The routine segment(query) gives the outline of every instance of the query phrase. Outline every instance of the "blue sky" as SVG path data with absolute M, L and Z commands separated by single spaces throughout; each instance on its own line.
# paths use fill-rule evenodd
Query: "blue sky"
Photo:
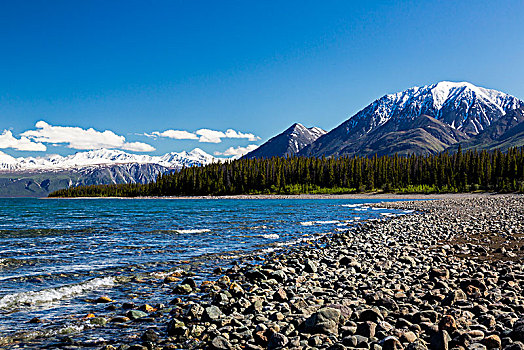
M 524 98 L 524 1 L 516 1 L 215 1 L 3 1 L 0 8 L 0 151 L 16 156 L 43 155 L 52 153 L 69 154 L 82 150 L 105 147 L 155 154 L 200 148 L 212 154 L 259 144 L 297 122 L 330 130 L 380 96 L 418 85 L 425 85 L 444 80 L 466 81 Z

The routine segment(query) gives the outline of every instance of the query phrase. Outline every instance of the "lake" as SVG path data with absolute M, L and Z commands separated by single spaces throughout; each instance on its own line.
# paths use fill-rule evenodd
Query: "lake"
M 196 274 L 196 279 L 212 278 L 212 270 L 218 266 L 228 266 L 232 258 L 257 250 L 263 253 L 291 244 L 306 244 L 327 233 L 346 230 L 363 220 L 378 219 L 394 215 L 402 215 L 406 212 L 375 208 L 372 204 L 385 200 L 357 199 L 68 199 L 55 199 L 5 198 L 0 200 L 0 338 L 16 336 L 47 344 L 57 338 L 72 334 L 88 342 L 122 331 L 110 328 L 89 328 L 82 319 L 89 313 L 104 314 L 104 305 L 93 303 L 94 298 L 106 295 L 116 302 L 168 303 L 172 295 L 172 287 L 161 282 L 167 273 L 182 268 L 189 269 Z M 27 323 L 36 316 L 43 323 Z M 131 335 L 135 327 L 128 327 L 125 332 Z

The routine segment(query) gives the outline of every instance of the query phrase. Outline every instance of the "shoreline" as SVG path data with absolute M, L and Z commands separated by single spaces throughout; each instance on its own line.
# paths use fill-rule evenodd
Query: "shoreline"
M 265 255 L 261 264 L 241 263 L 225 271 L 219 271 L 216 282 L 202 283 L 205 294 L 187 303 L 182 302 L 167 327 L 168 340 L 163 343 L 166 348 L 261 349 L 303 348 L 396 350 L 493 349 L 521 350 L 524 333 L 524 266 L 524 196 L 512 195 L 448 196 L 439 201 L 386 202 L 380 205 L 390 208 L 414 210 L 414 214 L 376 221 L 366 221 L 350 232 L 332 233 L 305 247 L 294 246 Z M 514 238 L 501 242 L 498 238 L 508 232 Z M 142 340 L 147 339 L 152 332 L 142 334 Z M 181 282 L 191 288 L 191 282 Z
M 498 196 L 504 196 L 509 194 L 489 193 L 483 192 L 481 193 L 452 193 L 430 194 L 406 194 L 384 193 L 343 194 L 310 194 L 288 195 L 236 195 L 214 196 L 158 196 L 136 197 L 42 197 L 38 199 L 63 199 L 67 200 L 72 199 L 126 199 L 130 200 L 137 199 L 141 200 L 154 199 L 179 200 L 220 200 L 235 199 L 248 200 L 259 199 L 263 200 L 280 199 L 393 199 L 398 199 L 403 201 L 411 199 L 423 200 L 434 199 L 469 198 L 489 197 Z M 524 194 L 515 194 L 508 195 L 520 196 L 524 196 Z
M 128 322 L 149 322 L 156 317 L 169 317 L 162 327 L 152 327 L 134 338 L 112 338 L 101 343 L 99 349 L 110 350 L 123 349 L 130 345 L 132 350 L 161 349 L 260 349 L 307 348 L 389 350 L 486 350 L 490 349 L 523 350 L 524 310 L 524 195 L 462 194 L 422 196 L 397 195 L 383 199 L 414 199 L 414 201 L 385 202 L 373 205 L 396 209 L 413 210 L 413 214 L 363 222 L 351 231 L 330 233 L 304 245 L 284 246 L 273 252 L 261 254 L 257 252 L 233 259 L 231 268 L 216 269 L 214 278 L 202 281 L 191 274 L 179 271 L 165 277 L 172 278 L 173 299 L 157 311 L 148 311 L 144 305 L 136 305 L 135 310 L 146 310 L 136 320 L 125 319 L 133 311 L 115 303 L 116 316 L 107 319 L 109 325 L 125 327 Z M 377 198 L 371 194 L 358 199 Z M 338 198 L 320 195 L 313 198 Z M 441 199 L 423 201 L 416 199 Z

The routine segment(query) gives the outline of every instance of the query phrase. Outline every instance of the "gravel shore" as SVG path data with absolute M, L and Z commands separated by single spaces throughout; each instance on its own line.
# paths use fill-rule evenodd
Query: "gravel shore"
M 194 275 L 179 272 L 165 279 L 173 285 L 173 299 L 167 306 L 156 306 L 169 314 L 169 323 L 162 328 L 154 327 L 139 335 L 135 344 L 107 344 L 103 349 L 177 349 L 182 348 L 239 349 L 323 349 L 419 350 L 434 349 L 480 350 L 491 349 L 524 350 L 524 195 L 466 195 L 462 196 L 442 196 L 439 200 L 383 203 L 382 206 L 414 210 L 413 214 L 362 223 L 352 231 L 333 233 L 307 245 L 287 247 L 261 256 L 244 257 L 226 271 L 217 267 L 215 280 L 200 282 Z M 122 310 L 131 317 L 147 319 L 149 310 L 143 305 L 141 310 Z

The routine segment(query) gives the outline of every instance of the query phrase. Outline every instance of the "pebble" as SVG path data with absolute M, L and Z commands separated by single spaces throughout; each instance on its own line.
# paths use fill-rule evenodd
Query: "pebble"
M 164 329 L 149 330 L 138 336 L 149 349 L 159 344 L 159 349 L 191 348 L 230 349 L 273 349 L 296 348 L 393 350 L 524 350 L 524 195 L 480 195 L 464 197 L 458 196 L 436 200 L 405 202 L 388 202 L 373 205 L 391 208 L 413 210 L 413 214 L 365 222 L 348 231 L 332 233 L 308 244 L 282 247 L 263 256 L 253 255 L 253 262 L 246 257 L 227 268 L 214 268 L 215 280 L 197 284 L 190 274 L 184 274 L 185 279 L 172 289 L 177 298 L 170 303 L 169 322 Z M 126 316 L 113 317 L 110 322 L 125 322 L 130 319 L 145 319 L 161 311 L 151 306 L 128 306 Z M 164 278 L 164 283 L 174 283 L 181 273 Z

